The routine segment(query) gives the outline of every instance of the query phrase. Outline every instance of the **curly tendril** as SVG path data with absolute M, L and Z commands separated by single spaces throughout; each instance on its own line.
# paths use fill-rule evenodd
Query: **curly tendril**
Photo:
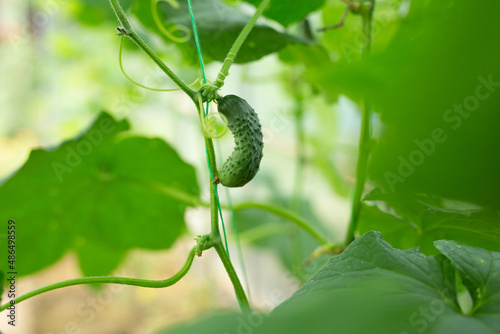
M 225 135 L 228 130 L 227 122 L 227 118 L 222 114 L 214 112 L 212 112 L 206 115 L 203 115 L 202 120 L 202 132 L 205 137 L 209 138 L 216 139 L 220 138 Z M 223 122 L 217 122 L 218 119 L 222 119 Z
M 166 28 L 159 17 L 158 8 L 157 4 L 161 2 L 167 2 L 173 7 L 178 9 L 179 5 L 176 1 L 168 0 L 151 0 L 151 10 L 154 21 L 157 27 L 166 37 L 170 39 L 176 43 L 184 43 L 190 40 L 192 36 L 192 33 L 189 27 L 184 25 L 178 24 L 174 24 Z M 174 33 L 180 31 L 183 36 L 176 36 Z

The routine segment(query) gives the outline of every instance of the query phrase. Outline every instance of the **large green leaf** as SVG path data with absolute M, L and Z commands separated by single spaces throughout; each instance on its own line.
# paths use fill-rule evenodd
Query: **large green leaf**
M 500 236 L 499 217 L 497 212 L 492 210 L 451 209 L 442 207 L 435 198 L 432 204 L 428 203 L 432 199 L 422 196 L 395 194 L 376 194 L 372 193 L 364 199 L 371 201 L 383 201 L 391 207 L 395 215 L 381 211 L 378 207 L 365 205 L 362 210 L 359 225 L 359 232 L 363 233 L 372 230 L 380 230 L 386 240 L 395 247 L 405 249 L 418 246 L 427 254 L 435 254 L 436 250 L 433 246 L 434 241 L 446 238 L 495 251 L 500 251 Z
M 500 58 L 500 44 L 493 42 L 497 39 L 500 25 L 497 15 L 500 10 L 500 1 L 487 1 L 481 5 L 468 1 L 412 1 L 410 11 L 403 21 L 395 36 L 382 52 L 374 52 L 368 62 L 342 60 L 336 63 L 309 66 L 308 77 L 331 95 L 345 94 L 356 101 L 361 101 L 363 97 L 371 101 L 374 111 L 380 113 L 384 128 L 378 147 L 374 150 L 369 169 L 370 177 L 389 192 L 404 193 L 422 193 L 474 203 L 484 206 L 499 207 L 500 185 L 500 158 L 497 153 L 500 136 L 498 129 L 500 101 L 500 68 L 497 63 Z M 375 42 L 379 36 L 375 33 Z
M 18 273 L 24 275 L 39 270 L 53 263 L 69 250 L 73 250 L 77 253 L 83 272 L 88 275 L 107 274 L 117 266 L 127 250 L 134 247 L 150 249 L 167 249 L 185 229 L 184 216 L 185 206 L 170 196 L 171 191 L 182 191 L 197 197 L 199 193 L 194 168 L 182 161 L 174 150 L 162 140 L 123 136 L 123 132 L 130 128 L 126 120 L 117 122 L 108 113 L 102 113 L 86 131 L 76 138 L 62 143 L 58 148 L 47 150 L 39 149 L 33 151 L 25 165 L 0 187 L 0 210 L 3 222 L 7 221 L 6 215 L 16 221 L 18 253 Z
M 309 14 L 319 9 L 324 4 L 325 0 L 311 0 L 307 1 L 299 0 L 272 0 L 265 11 L 263 15 L 278 22 L 283 25 L 286 26 L 303 19 Z M 263 0 L 244 0 L 247 2 L 252 4 L 257 7 Z
M 379 233 L 369 232 L 354 242 L 339 256 L 334 258 L 307 283 L 288 300 L 271 313 L 272 319 L 264 332 L 269 333 L 278 329 L 279 323 L 288 322 L 287 326 L 295 333 L 303 333 L 309 331 L 313 333 L 330 333 L 335 330 L 344 333 L 399 333 L 405 330 L 430 330 L 436 324 L 428 321 L 420 328 L 419 323 L 424 319 L 424 315 L 418 312 L 419 308 L 425 308 L 427 312 L 435 308 L 440 310 L 435 315 L 444 316 L 458 313 L 458 306 L 455 299 L 454 270 L 444 256 L 425 257 L 418 249 L 403 251 L 393 248 L 382 239 Z
M 243 28 L 249 20 L 250 16 L 240 11 L 235 7 L 218 0 L 192 0 L 194 15 L 203 54 L 207 61 L 211 60 L 224 61 L 231 46 Z M 176 43 L 181 48 L 188 59 L 192 59 L 195 55 L 196 46 L 192 31 L 192 26 L 188 9 L 187 1 L 159 1 L 153 9 L 158 11 L 159 25 L 155 20 L 150 1 L 137 1 L 134 6 L 134 12 L 144 26 L 156 33 L 169 43 Z M 257 24 L 254 28 L 241 48 L 235 60 L 236 63 L 244 63 L 253 61 L 284 48 L 287 44 L 297 42 L 297 39 L 289 35 L 278 32 L 265 24 Z
M 284 333 L 343 333 L 347 334 L 374 333 L 473 333 L 477 334 L 500 333 L 500 312 L 497 300 L 493 299 L 483 304 L 475 303 L 473 307 L 476 311 L 468 316 L 463 314 L 457 301 L 455 269 L 461 270 L 454 260 L 459 258 L 463 259 L 473 252 L 472 248 L 460 244 L 448 243 L 450 250 L 442 251 L 447 255 L 425 256 L 418 249 L 402 250 L 394 249 L 382 239 L 379 233 L 369 232 L 356 240 L 339 256 L 334 258 L 289 299 L 268 315 L 255 312 L 249 315 L 229 315 L 213 316 L 197 323 L 162 333 L 178 334 L 197 333 L 203 332 L 232 333 L 242 332 L 259 334 Z M 491 274 L 487 285 L 493 298 L 497 298 L 500 279 L 498 274 L 499 254 L 479 250 L 481 256 L 486 256 Z M 475 263 L 482 260 L 478 257 L 467 270 L 475 268 Z M 438 247 L 445 243 L 440 241 Z

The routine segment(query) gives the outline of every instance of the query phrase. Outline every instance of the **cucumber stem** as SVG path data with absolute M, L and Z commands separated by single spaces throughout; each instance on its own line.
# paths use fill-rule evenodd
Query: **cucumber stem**
M 271 0 L 263 0 L 252 17 L 247 23 L 236 39 L 228 53 L 223 63 L 223 65 L 215 81 L 214 85 L 219 89 L 224 85 L 224 80 L 229 74 L 229 70 L 235 59 L 241 47 L 252 30 L 255 25 L 258 18 L 260 17 L 267 6 Z
M 371 113 L 371 103 L 366 97 L 363 101 L 363 107 L 359 146 L 358 159 L 356 170 L 356 182 L 352 200 L 351 214 L 345 244 L 347 246 L 354 241 L 362 206 L 362 197 L 367 176 L 366 172 L 372 144 L 372 135 L 371 130 L 372 126 Z M 362 13 L 363 31 L 363 38 L 362 59 L 366 62 L 369 57 L 371 49 L 372 39 L 372 25 L 374 5 L 374 0 L 370 0 L 371 6 Z

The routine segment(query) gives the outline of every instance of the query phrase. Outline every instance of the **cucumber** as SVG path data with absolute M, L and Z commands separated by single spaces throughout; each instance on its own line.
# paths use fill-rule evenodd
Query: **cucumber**
M 243 99 L 235 95 L 227 95 L 217 99 L 218 111 L 226 117 L 228 127 L 234 136 L 235 146 L 232 153 L 224 163 L 222 167 L 218 172 L 218 181 L 223 185 L 227 187 L 242 187 L 255 177 L 258 171 L 263 155 L 263 135 L 261 125 L 258 116 L 252 107 Z

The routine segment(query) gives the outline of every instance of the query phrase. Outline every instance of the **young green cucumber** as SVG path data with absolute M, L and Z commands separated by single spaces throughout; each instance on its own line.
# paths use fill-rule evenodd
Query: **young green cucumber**
M 260 162 L 263 156 L 263 135 L 259 119 L 256 113 L 246 100 L 234 95 L 228 95 L 217 99 L 218 111 L 226 117 L 228 127 L 234 136 L 235 144 L 234 150 L 218 172 L 218 179 L 223 186 L 230 187 L 242 187 L 254 178 L 259 169 Z

